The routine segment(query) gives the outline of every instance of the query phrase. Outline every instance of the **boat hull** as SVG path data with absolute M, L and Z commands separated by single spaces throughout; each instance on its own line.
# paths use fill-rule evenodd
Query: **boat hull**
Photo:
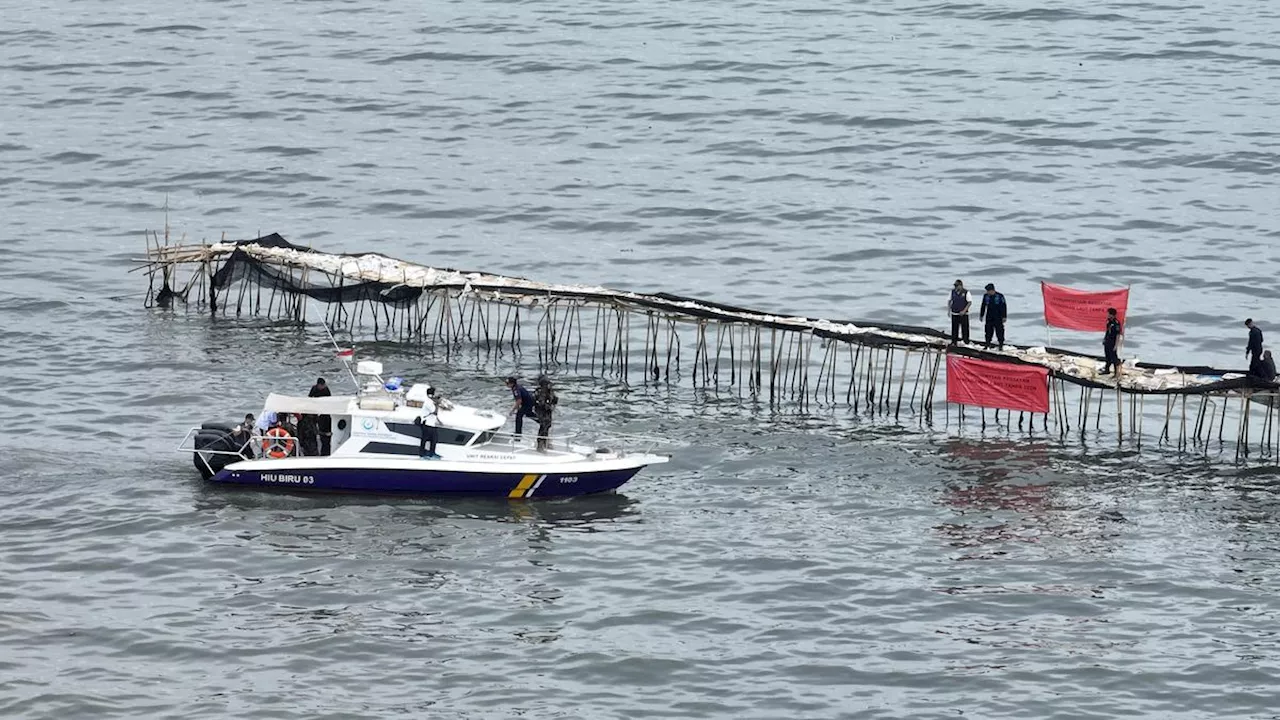
M 556 471 L 483 470 L 446 467 L 457 464 L 428 461 L 413 461 L 417 465 L 316 466 L 283 467 L 259 461 L 232 464 L 211 477 L 211 483 L 304 491 L 429 495 L 457 495 L 503 497 L 518 499 L 534 497 L 564 497 L 613 491 L 635 476 L 644 466 Z

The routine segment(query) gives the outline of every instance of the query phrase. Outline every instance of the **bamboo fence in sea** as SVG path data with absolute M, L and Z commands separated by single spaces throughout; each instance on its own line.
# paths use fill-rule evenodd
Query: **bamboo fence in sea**
M 276 234 L 241 242 L 171 244 L 150 233 L 141 267 L 150 278 L 147 306 L 185 303 L 225 315 L 255 315 L 304 322 L 317 319 L 352 334 L 371 327 L 376 337 L 419 345 L 447 356 L 466 348 L 484 352 L 533 352 L 541 371 L 578 372 L 633 383 L 687 383 L 695 387 L 730 390 L 779 403 L 846 405 L 858 416 L 933 425 L 938 408 L 945 410 L 945 360 L 949 354 L 1047 368 L 1050 412 L 1041 414 L 993 412 L 991 423 L 1009 430 L 1065 438 L 1114 435 L 1116 442 L 1142 446 L 1144 438 L 1178 450 L 1205 453 L 1233 449 L 1236 461 L 1253 456 L 1280 461 L 1280 408 L 1274 386 L 1239 373 L 1208 368 L 1144 363 L 1126 365 L 1119 378 L 1099 376 L 1102 359 L 1061 349 L 1007 345 L 1001 350 L 949 346 L 944 333 L 928 328 L 780 315 L 664 293 L 637 293 L 594 286 L 545 283 L 521 278 L 419 265 L 378 254 L 330 254 L 292 245 Z M 987 412 L 955 407 L 956 425 L 987 423 Z M 324 318 L 308 318 L 309 299 L 324 307 Z M 1149 433 L 1148 418 L 1159 428 Z

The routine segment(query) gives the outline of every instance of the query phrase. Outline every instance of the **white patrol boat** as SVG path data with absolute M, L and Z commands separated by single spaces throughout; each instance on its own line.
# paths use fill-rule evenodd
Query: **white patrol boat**
M 329 416 L 332 435 L 330 456 L 301 455 L 301 444 L 287 424 L 273 424 L 266 430 L 210 422 L 189 431 L 177 450 L 192 453 L 195 466 L 205 479 L 216 483 L 316 491 L 503 496 L 517 498 L 581 495 L 615 490 L 647 466 L 667 462 L 670 456 L 652 452 L 663 441 L 616 434 L 587 445 L 573 444 L 562 438 L 550 438 L 548 449 L 537 450 L 534 437 L 521 437 L 501 432 L 507 417 L 490 411 L 438 401 L 437 457 L 425 458 L 419 455 L 421 401 L 428 387 L 418 383 L 406 391 L 396 377 L 384 382 L 380 362 L 360 361 L 356 369 L 360 391 L 356 396 L 302 397 L 270 394 L 259 417 L 298 415 Z M 641 451 L 621 449 L 623 445 L 645 445 Z

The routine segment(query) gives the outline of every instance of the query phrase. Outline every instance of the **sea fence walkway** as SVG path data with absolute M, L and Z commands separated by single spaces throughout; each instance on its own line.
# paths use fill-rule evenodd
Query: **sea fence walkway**
M 987 422 L 987 414 L 947 400 L 947 377 L 965 360 L 975 360 L 994 381 L 985 389 L 993 421 L 1014 429 L 1071 437 L 1091 430 L 1140 447 L 1145 440 L 1186 451 L 1280 460 L 1280 410 L 1275 386 L 1236 371 L 1172 364 L 1128 363 L 1117 376 L 1101 376 L 1103 358 L 1050 347 L 1005 345 L 1002 350 L 950 345 L 948 335 L 932 328 L 781 315 L 664 293 L 639 293 L 585 285 L 557 284 L 487 273 L 425 266 L 374 253 L 333 254 L 295 245 L 274 234 L 247 241 L 174 245 L 148 234 L 147 253 L 138 268 L 151 279 L 145 303 L 148 307 L 184 304 L 224 315 L 253 315 L 304 322 L 322 320 L 331 328 L 352 334 L 372 328 L 376 337 L 420 345 L 447 356 L 468 347 L 482 351 L 535 353 L 539 368 L 549 372 L 578 372 L 633 383 L 672 382 L 741 392 L 773 402 L 844 404 L 861 416 L 933 424 L 936 411 L 955 412 L 957 424 Z M 1045 398 L 1035 413 L 1014 398 L 1001 396 L 1001 368 L 1041 367 Z M 308 317 L 309 299 L 324 308 L 323 317 Z

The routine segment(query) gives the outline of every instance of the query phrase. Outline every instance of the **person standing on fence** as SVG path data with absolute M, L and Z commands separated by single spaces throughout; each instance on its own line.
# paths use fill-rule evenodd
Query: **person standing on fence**
M 1261 359 L 1263 351 L 1263 334 L 1260 328 L 1250 318 L 1245 320 L 1244 325 L 1249 329 L 1248 340 L 1245 352 L 1250 361 L 1250 372 L 1256 375 L 1257 366 Z
M 1123 335 L 1123 328 L 1118 319 L 1116 308 L 1107 308 L 1107 322 L 1103 342 L 1106 364 L 1101 374 L 1118 373 L 1121 365 L 1121 361 L 1118 355 L 1118 345 Z
M 515 376 L 506 378 L 506 385 L 511 392 L 514 399 L 514 403 L 511 411 L 515 416 L 515 436 L 522 436 L 523 420 L 526 417 L 537 419 L 534 409 L 534 400 L 531 392 L 518 383 Z
M 546 375 L 541 375 L 538 380 L 537 388 L 533 394 L 533 402 L 534 412 L 538 420 L 539 426 L 536 446 L 538 451 L 544 452 L 550 448 L 549 438 L 551 429 L 554 409 L 558 402 L 558 398 L 555 393 L 550 380 Z
M 957 279 L 949 296 L 948 307 L 951 319 L 951 344 L 954 345 L 962 339 L 966 345 L 970 342 L 969 312 L 971 307 L 971 297 L 961 280 Z
M 1262 355 L 1261 359 L 1251 367 L 1249 375 L 1267 382 L 1275 382 L 1277 374 L 1276 366 L 1270 350 L 1265 350 Z
M 1007 307 L 1004 295 L 996 291 L 994 284 L 988 283 L 985 287 L 985 292 L 980 310 L 980 320 L 985 320 L 984 331 L 985 339 L 984 344 L 989 350 L 994 333 L 998 341 L 998 349 L 1002 349 L 1005 341 L 1005 323 L 1007 316 Z

